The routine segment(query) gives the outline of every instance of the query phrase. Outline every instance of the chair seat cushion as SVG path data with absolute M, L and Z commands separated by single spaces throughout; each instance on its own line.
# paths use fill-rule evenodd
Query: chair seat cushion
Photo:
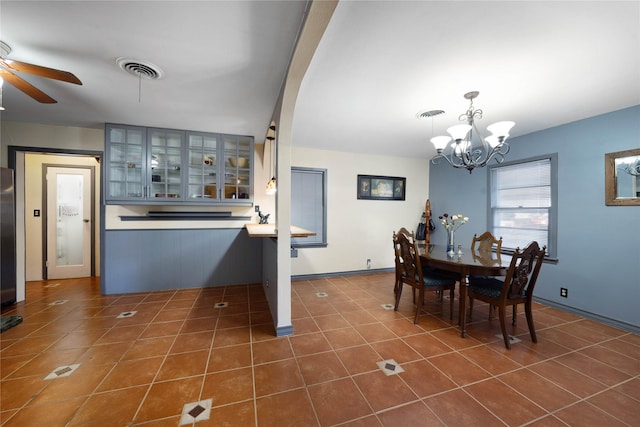
M 425 287 L 430 287 L 434 286 L 443 287 L 455 286 L 456 280 L 452 278 L 430 272 L 425 274 L 423 271 L 423 282 Z
M 469 291 L 477 294 L 492 298 L 497 298 L 500 296 L 502 289 L 504 283 L 502 281 L 492 277 L 482 276 L 470 276 L 469 279 Z

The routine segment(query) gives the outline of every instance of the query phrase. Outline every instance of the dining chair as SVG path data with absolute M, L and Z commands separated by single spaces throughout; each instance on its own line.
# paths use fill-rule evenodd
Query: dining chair
M 438 291 L 442 294 L 444 290 L 450 290 L 450 318 L 453 319 L 455 279 L 438 274 L 434 270 L 423 267 L 420 260 L 418 248 L 413 233 L 402 227 L 397 233 L 393 233 L 394 248 L 396 260 L 398 287 L 396 293 L 396 298 L 394 310 L 397 311 L 401 297 L 403 285 L 410 285 L 414 293 L 414 303 L 416 306 L 416 311 L 414 323 L 418 323 L 419 316 L 424 306 L 424 301 L 425 291 Z M 416 289 L 419 293 L 416 301 L 415 294 Z
M 505 311 L 507 306 L 513 306 L 513 314 L 512 325 L 516 326 L 517 316 L 517 304 L 525 303 L 525 311 L 529 332 L 533 343 L 537 342 L 532 313 L 532 300 L 533 292 L 546 250 L 546 246 L 540 248 L 537 242 L 533 241 L 521 251 L 517 248 L 512 258 L 504 280 L 493 277 L 470 276 L 467 291 L 469 302 L 469 320 L 471 319 L 474 299 L 478 299 L 498 308 L 500 324 L 505 344 L 507 349 L 511 348 L 510 340 L 506 330 L 505 321 Z
M 397 243 L 396 234 L 394 231 L 393 236 L 393 243 L 394 251 L 395 265 L 394 292 L 394 296 L 397 296 L 398 290 L 402 285 L 401 284 L 402 266 L 401 265 L 399 252 L 397 249 Z M 414 294 L 414 304 L 415 302 L 415 292 Z
M 502 236 L 498 240 L 490 231 L 486 231 L 480 235 L 474 234 L 471 244 L 471 254 L 473 259 L 484 264 L 487 263 L 496 263 L 499 265 L 501 261 L 500 253 L 502 244 Z M 490 305 L 489 310 L 489 319 L 491 320 L 496 307 Z M 493 251 L 497 254 L 495 260 L 492 255 Z M 478 276 L 481 277 L 488 277 L 486 276 Z
M 478 236 L 474 234 L 471 245 L 471 250 L 478 253 L 489 252 L 495 251 L 496 253 L 500 253 L 501 248 L 502 244 L 502 237 L 496 239 L 494 235 L 489 231 L 487 231 Z

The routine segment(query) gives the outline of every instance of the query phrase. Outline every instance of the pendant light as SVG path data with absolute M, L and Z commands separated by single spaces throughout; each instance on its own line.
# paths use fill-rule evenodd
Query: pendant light
M 270 147 L 270 173 L 272 177 L 268 182 L 266 186 L 266 194 L 271 195 L 275 194 L 277 190 L 277 184 L 275 176 L 273 172 L 274 160 L 274 146 L 275 136 L 270 135 L 265 138 L 269 141 Z M 270 126 L 270 130 L 275 132 L 275 125 Z

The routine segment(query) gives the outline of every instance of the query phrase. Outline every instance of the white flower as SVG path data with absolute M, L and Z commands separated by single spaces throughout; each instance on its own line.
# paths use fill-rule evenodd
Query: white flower
M 465 217 L 461 213 L 450 216 L 446 213 L 439 217 L 439 218 L 445 229 L 455 231 L 462 225 L 469 221 L 469 217 Z

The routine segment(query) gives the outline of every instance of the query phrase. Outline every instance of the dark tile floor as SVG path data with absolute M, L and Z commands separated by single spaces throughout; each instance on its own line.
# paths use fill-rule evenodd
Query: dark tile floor
M 513 425 L 560 426 L 640 426 L 640 336 L 538 304 L 534 305 L 539 344 L 531 344 L 524 318 L 510 332 L 521 341 L 505 350 L 497 320 L 487 321 L 488 306 L 476 304 L 467 339 L 461 338 L 455 322 L 449 321 L 449 305 L 428 294 L 425 313 L 414 326 L 411 293 L 405 292 L 398 312 L 393 312 L 393 273 L 383 273 L 294 282 L 292 300 L 293 336 L 276 338 L 264 293 L 260 285 L 226 287 L 101 296 L 97 278 L 27 283 L 27 302 L 4 310 L 3 314 L 22 315 L 24 322 L 0 335 L 0 418 L 2 426 L 241 426 L 484 426 Z

